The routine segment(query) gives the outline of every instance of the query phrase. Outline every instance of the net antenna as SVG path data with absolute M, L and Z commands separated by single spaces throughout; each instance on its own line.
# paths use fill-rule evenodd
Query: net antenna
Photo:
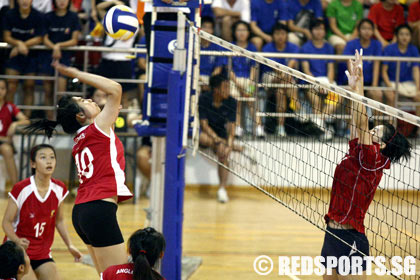
M 370 119 L 375 125 L 387 122 L 412 125 L 414 131 L 420 129 L 420 118 L 416 116 L 357 94 L 336 85 L 322 81 L 260 55 L 237 46 L 206 32 L 190 24 L 190 29 L 197 35 L 197 41 L 204 39 L 222 47 L 223 51 L 202 51 L 200 55 L 220 56 L 229 57 L 227 74 L 234 71 L 231 61 L 239 57 L 244 58 L 251 68 L 255 66 L 259 74 L 242 80 L 231 81 L 229 91 L 239 91 L 234 97 L 246 112 L 240 117 L 246 133 L 243 137 L 235 139 L 234 150 L 229 157 L 228 163 L 220 161 L 214 150 L 210 148 L 204 148 L 199 145 L 199 115 L 212 113 L 209 108 L 200 107 L 200 87 L 197 87 L 197 99 L 192 102 L 192 112 L 194 112 L 194 133 L 193 142 L 189 148 L 219 165 L 224 166 L 228 171 L 273 199 L 321 230 L 327 232 L 324 217 L 328 210 L 335 168 L 346 155 L 349 149 L 350 131 L 355 125 L 351 123 L 352 104 L 363 104 L 368 108 Z M 385 256 L 386 260 L 385 266 L 391 275 L 398 279 L 417 279 L 415 275 L 394 275 L 391 270 L 391 257 L 396 256 L 412 256 L 416 258 L 416 266 L 420 266 L 420 208 L 419 204 L 420 172 L 418 161 L 420 150 L 418 139 L 409 139 L 412 146 L 411 159 L 392 164 L 391 169 L 384 171 L 382 179 L 364 220 L 365 231 L 370 243 L 370 256 Z M 268 132 L 266 138 L 258 139 L 255 134 L 255 128 L 260 125 Z M 334 135 L 334 141 L 327 141 L 323 138 L 329 132 Z M 269 56 L 293 59 L 293 55 L 282 54 Z M 287 134 L 285 138 L 276 128 L 283 126 Z M 212 128 L 216 131 L 224 131 L 225 127 L 218 127 L 215 123 Z M 199 84 L 199 75 L 195 72 L 193 84 Z M 353 246 L 328 231 L 347 246 Z M 237 108 L 227 108 L 232 114 L 236 114 Z

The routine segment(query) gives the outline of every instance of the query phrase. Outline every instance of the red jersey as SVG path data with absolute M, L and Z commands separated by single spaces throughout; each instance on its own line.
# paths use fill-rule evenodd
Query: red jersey
M 104 132 L 94 123 L 90 125 L 80 128 L 74 140 L 74 144 L 72 153 L 77 167 L 80 185 L 79 186 L 75 204 L 79 204 L 102 199 L 118 196 L 118 202 L 126 200 L 133 196 L 125 184 L 125 175 L 124 171 L 125 167 L 124 149 L 121 142 L 111 128 L 109 136 Z
M 420 3 L 417 1 L 410 5 L 409 10 L 407 21 L 410 22 L 415 22 L 420 20 Z
M 6 136 L 9 128 L 14 119 L 20 111 L 14 104 L 7 102 L 6 101 L 0 109 L 0 136 Z
M 132 280 L 133 278 L 133 274 L 134 264 L 132 263 L 127 263 L 129 264 L 116 265 L 108 267 L 102 274 L 101 272 L 101 280 L 106 280 L 110 279 L 117 280 Z
M 365 231 L 363 221 L 370 204 L 374 197 L 375 192 L 381 180 L 383 173 L 383 169 L 390 169 L 390 160 L 380 153 L 380 146 L 377 142 L 372 145 L 364 145 L 358 144 L 358 138 L 349 141 L 349 151 L 344 158 L 338 165 L 335 170 L 331 194 L 330 204 L 328 213 L 325 217 L 326 222 L 331 219 L 341 224 L 349 224 L 359 232 L 364 233 Z
M 101 272 L 101 280 L 132 280 L 133 278 L 134 263 L 128 263 L 128 264 L 116 265 L 108 267 L 102 274 Z M 160 278 L 164 280 L 165 280 L 160 274 L 153 270 L 152 269 L 152 274 L 154 274 L 155 278 Z
M 394 31 L 396 27 L 400 25 L 405 23 L 404 10 L 402 6 L 398 4 L 394 5 L 393 9 L 389 11 L 383 8 L 382 1 L 372 6 L 370 9 L 368 17 L 371 20 L 376 24 L 381 35 L 385 40 L 392 40 L 394 35 Z
M 14 185 L 9 195 L 16 204 L 18 208 L 17 217 L 13 224 L 15 232 L 18 237 L 28 239 L 30 243 L 26 252 L 31 260 L 38 260 L 51 258 L 51 248 L 54 238 L 57 211 L 60 204 L 69 193 L 63 182 L 53 179 L 51 179 L 49 188 L 45 196 L 41 197 L 36 187 L 34 175 Z

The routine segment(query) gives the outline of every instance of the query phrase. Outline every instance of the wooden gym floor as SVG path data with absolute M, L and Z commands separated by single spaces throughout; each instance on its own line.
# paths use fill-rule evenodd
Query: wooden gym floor
M 323 279 L 317 276 L 276 276 L 276 257 L 281 256 L 316 256 L 320 254 L 322 244 L 324 236 L 323 232 L 311 225 L 276 202 L 254 189 L 248 188 L 235 188 L 229 190 L 230 201 L 226 204 L 221 204 L 216 201 L 216 188 L 198 188 L 192 187 L 187 189 L 185 193 L 183 251 L 184 255 L 202 257 L 202 264 L 196 272 L 192 275 L 191 280 L 223 279 L 239 279 L 243 280 L 254 279 Z M 57 233 L 53 247 L 53 256 L 57 264 L 62 280 L 88 279 L 99 279 L 94 268 L 82 264 L 74 263 L 59 235 Z M 119 223 L 126 241 L 130 234 L 139 228 L 143 227 L 145 216 L 143 209 L 148 206 L 147 200 L 142 199 L 135 205 L 128 203 L 124 203 L 119 206 L 118 215 Z M 269 255 L 274 261 L 274 271 L 268 276 L 260 276 L 255 273 L 253 267 L 254 259 L 261 255 Z M 65 203 L 66 222 L 73 242 L 84 254 L 88 252 L 74 230 L 71 221 L 71 210 L 73 206 L 73 200 L 69 197 Z M 0 198 L 0 213 L 2 217 L 7 202 L 6 198 Z M 382 277 L 376 276 L 371 276 L 367 279 L 395 279 L 389 276 Z M 417 262 L 417 275 L 420 275 L 420 266 Z

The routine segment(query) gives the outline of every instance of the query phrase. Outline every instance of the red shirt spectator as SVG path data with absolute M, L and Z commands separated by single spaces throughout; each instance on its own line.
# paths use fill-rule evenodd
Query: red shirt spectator
M 412 3 L 409 8 L 409 11 L 407 20 L 409 23 L 419 21 L 420 19 L 420 2 L 417 1 L 417 2 Z
M 394 31 L 396 27 L 400 25 L 405 23 L 404 15 L 404 11 L 402 6 L 398 4 L 392 4 L 386 3 L 391 0 L 386 0 L 372 6 L 369 13 L 368 18 L 374 22 L 376 28 L 379 33 L 375 32 L 375 36 L 379 39 L 384 46 L 387 43 L 383 40 L 389 41 L 393 39 L 394 35 Z

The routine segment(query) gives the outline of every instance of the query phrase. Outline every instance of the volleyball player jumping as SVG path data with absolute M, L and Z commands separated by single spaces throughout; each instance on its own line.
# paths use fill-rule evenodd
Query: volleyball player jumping
M 114 132 L 112 128 L 119 113 L 122 92 L 121 85 L 109 79 L 54 62 L 53 66 L 63 75 L 72 78 L 76 78 L 82 82 L 106 92 L 107 96 L 107 101 L 102 111 L 97 104 L 88 99 L 78 97 L 64 96 L 58 101 L 57 116 L 57 121 L 42 120 L 34 123 L 28 127 L 29 131 L 44 130 L 47 136 L 51 137 L 56 125 L 60 124 L 65 132 L 71 134 L 76 134 L 72 153 L 77 167 L 80 185 L 79 186 L 72 217 L 75 230 L 86 245 L 98 272 L 102 272 L 111 265 L 123 264 L 127 262 L 127 255 L 122 234 L 118 224 L 116 215 L 118 202 L 129 199 L 133 196 L 125 184 L 125 162 L 123 145 Z
M 368 127 L 368 119 L 365 104 L 352 102 L 351 112 L 353 121 L 349 151 L 335 169 L 328 214 L 324 217 L 327 223 L 327 229 L 321 254 L 324 258 L 331 256 L 339 257 L 344 256 L 369 256 L 369 243 L 365 234 L 364 218 L 382 177 L 384 169 L 389 169 L 391 164 L 402 159 L 407 160 L 410 156 L 411 145 L 404 136 L 397 131 L 391 124 L 386 123 L 375 127 L 370 131 Z M 355 60 L 350 60 L 348 72 L 346 71 L 351 89 L 359 95 L 364 95 L 363 78 L 363 67 L 362 54 L 356 51 Z M 352 275 L 343 277 L 342 275 L 340 279 L 366 279 L 366 275 Z M 326 280 L 339 279 L 337 268 L 332 275 L 323 275 Z M 332 235 L 333 234 L 352 246 L 351 247 Z M 365 260 L 362 265 L 364 272 L 366 268 Z

